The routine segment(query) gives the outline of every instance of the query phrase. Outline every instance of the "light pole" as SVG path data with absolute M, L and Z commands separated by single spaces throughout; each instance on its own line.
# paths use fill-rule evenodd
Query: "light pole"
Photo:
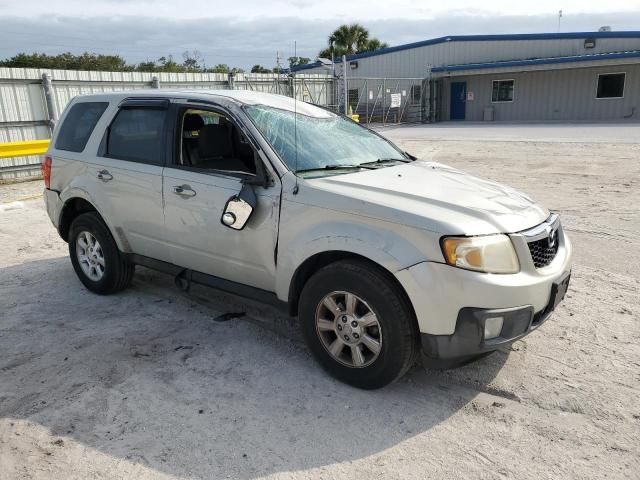
M 346 55 L 343 55 L 342 58 L 343 69 L 344 101 L 344 114 L 347 115 L 349 114 L 348 109 L 349 108 L 348 103 L 348 89 L 347 68 Z
M 558 26 L 557 30 L 559 34 L 560 31 L 561 23 L 561 19 L 563 14 L 562 10 L 559 10 L 558 15 Z

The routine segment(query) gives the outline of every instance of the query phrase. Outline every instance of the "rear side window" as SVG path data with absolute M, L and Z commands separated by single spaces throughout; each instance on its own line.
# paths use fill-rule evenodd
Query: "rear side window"
M 123 108 L 117 115 L 110 126 L 106 148 L 106 156 L 119 159 L 160 165 L 164 163 L 164 129 L 167 111 L 163 109 L 141 108 Z
M 107 107 L 109 102 L 82 102 L 72 106 L 60 128 L 55 145 L 55 149 L 75 152 L 82 152 L 95 126 Z

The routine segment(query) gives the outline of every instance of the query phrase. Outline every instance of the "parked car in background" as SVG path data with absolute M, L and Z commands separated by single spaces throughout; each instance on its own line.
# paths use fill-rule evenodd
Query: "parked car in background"
M 71 262 L 82 283 L 93 292 L 110 295 L 129 286 L 137 264 L 170 273 L 184 287 L 196 282 L 279 305 L 299 318 L 304 337 L 316 358 L 334 377 L 360 388 L 379 388 L 401 377 L 422 353 L 427 361 L 453 364 L 463 362 L 509 344 L 541 326 L 565 295 L 570 277 L 572 249 L 558 216 L 512 189 L 433 162 L 418 161 L 376 133 L 324 109 L 282 96 L 244 91 L 154 92 L 121 92 L 76 97 L 64 111 L 43 163 L 46 207 L 51 220 L 69 246 Z

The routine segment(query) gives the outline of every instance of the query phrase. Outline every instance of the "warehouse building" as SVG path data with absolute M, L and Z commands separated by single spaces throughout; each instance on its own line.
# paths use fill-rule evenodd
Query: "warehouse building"
M 347 57 L 348 106 L 359 113 L 380 111 L 388 116 L 393 104 L 395 118 L 404 118 L 408 114 L 423 121 L 467 120 L 472 121 L 640 121 L 640 31 L 591 32 L 497 35 L 472 35 L 443 37 L 355 55 Z M 333 67 L 316 63 L 296 68 L 296 72 L 319 73 Z M 344 72 L 341 60 L 336 60 L 335 72 Z

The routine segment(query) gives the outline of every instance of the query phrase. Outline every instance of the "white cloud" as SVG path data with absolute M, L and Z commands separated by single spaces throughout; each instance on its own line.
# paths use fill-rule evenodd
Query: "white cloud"
M 458 0 L 453 4 L 441 1 L 389 0 L 374 2 L 367 0 L 246 0 L 231 2 L 227 0 L 192 0 L 185 2 L 170 0 L 62 0 L 46 2 L 39 0 L 13 0 L 4 2 L 2 13 L 9 16 L 30 16 L 34 13 L 78 16 L 111 15 L 155 16 L 168 18 L 195 19 L 206 17 L 218 18 L 231 17 L 246 19 L 292 16 L 307 19 L 324 19 L 357 18 L 363 20 L 394 18 L 428 19 L 448 13 L 468 11 L 492 16 L 509 15 L 556 15 L 560 7 L 566 16 L 582 13 L 602 13 L 640 10 L 640 0 L 610 0 L 604 1 L 584 0 L 538 0 L 534 2 L 527 2 L 508 0 L 496 0 L 481 3 L 481 9 L 477 0 Z
M 426 3 L 420 2 L 421 14 L 406 14 L 419 2 L 400 0 L 379 6 L 365 7 L 361 1 L 341 2 L 348 11 L 361 9 L 360 14 L 336 15 L 342 7 L 333 1 L 278 0 L 265 9 L 267 2 L 249 1 L 236 6 L 231 2 L 207 1 L 208 8 L 199 8 L 203 3 L 197 0 L 186 3 L 149 0 L 143 3 L 124 0 L 96 0 L 92 3 L 73 0 L 41 4 L 52 11 L 48 14 L 32 15 L 39 10 L 32 0 L 21 0 L 19 10 L 13 1 L 4 4 L 0 1 L 0 58 L 7 58 L 21 52 L 59 53 L 64 51 L 120 54 L 130 62 L 138 62 L 170 54 L 179 59 L 185 50 L 198 50 L 204 55 L 207 65 L 222 63 L 246 68 L 258 63 L 268 67 L 275 66 L 276 49 L 284 60 L 293 54 L 293 41 L 297 41 L 299 55 L 313 58 L 326 44 L 328 34 L 341 23 L 359 21 L 369 28 L 373 35 L 393 45 L 408 43 L 444 35 L 555 32 L 557 28 L 557 12 L 537 15 L 524 15 L 517 12 L 498 15 L 471 8 L 477 2 L 463 1 L 456 5 L 468 8 L 439 13 L 430 10 Z M 592 31 L 603 25 L 610 25 L 615 30 L 636 30 L 640 24 L 640 8 L 632 11 L 611 11 L 607 13 L 565 13 L 562 22 L 562 31 Z M 321 7 L 332 14 L 326 18 L 299 14 L 299 12 Z M 177 14 L 167 14 L 179 4 L 185 12 L 186 19 Z M 637 2 L 610 0 L 607 4 L 628 6 Z M 495 8 L 518 2 L 493 1 L 490 7 Z M 236 15 L 252 4 L 254 8 L 253 15 Z M 596 4 L 584 1 L 583 8 L 596 8 Z M 133 15 L 144 6 L 144 14 Z M 560 3 L 539 0 L 539 4 Z M 564 1 L 565 6 L 580 2 Z

